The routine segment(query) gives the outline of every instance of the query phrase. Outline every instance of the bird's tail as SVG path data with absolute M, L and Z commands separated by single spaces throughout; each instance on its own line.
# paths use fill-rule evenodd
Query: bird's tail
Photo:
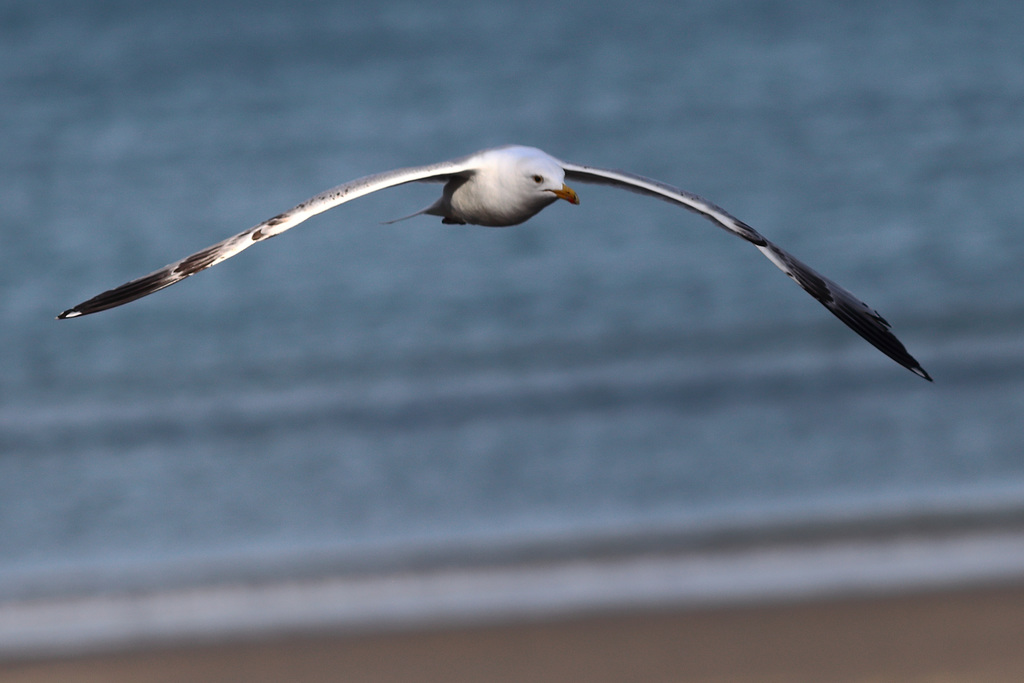
M 422 209 L 408 215 L 395 219 L 381 222 L 384 225 L 388 225 L 403 221 L 420 215 L 431 215 L 444 217 L 446 215 L 442 206 L 443 198 L 436 201 L 430 205 Z

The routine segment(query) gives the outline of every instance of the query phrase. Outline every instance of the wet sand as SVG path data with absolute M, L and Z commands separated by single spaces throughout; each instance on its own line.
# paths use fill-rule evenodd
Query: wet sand
M 644 681 L 648 682 L 805 681 L 1018 683 L 1024 679 L 1024 585 L 856 599 L 850 598 L 758 606 L 614 613 L 549 620 L 368 634 L 292 634 L 263 640 L 213 644 L 184 644 L 140 651 L 0 664 L 0 682 L 52 682 L 191 681 L 246 682 L 367 681 L 486 682 Z

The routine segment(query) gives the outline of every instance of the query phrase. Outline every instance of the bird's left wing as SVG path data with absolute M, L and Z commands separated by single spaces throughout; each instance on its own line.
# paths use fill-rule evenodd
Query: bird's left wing
M 774 264 L 843 322 L 887 356 L 916 374 L 930 381 L 931 377 L 909 353 L 904 346 L 890 331 L 890 325 L 880 314 L 843 287 L 823 276 L 764 237 L 753 228 L 707 200 L 664 183 L 631 173 L 560 162 L 564 169 L 566 180 L 612 186 L 660 199 L 702 215 L 721 227 L 753 244 Z
M 225 260 L 258 242 L 282 233 L 315 215 L 352 200 L 380 190 L 412 182 L 445 182 L 453 177 L 466 176 L 473 174 L 475 154 L 430 165 L 393 170 L 360 178 L 325 191 L 303 202 L 291 209 L 238 234 L 144 276 L 102 293 L 58 315 L 58 319 L 74 318 L 119 306 L 155 292 Z

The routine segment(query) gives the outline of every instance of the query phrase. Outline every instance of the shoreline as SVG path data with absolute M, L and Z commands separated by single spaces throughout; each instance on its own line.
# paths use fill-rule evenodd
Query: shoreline
M 223 642 L 275 637 L 289 633 L 356 633 L 484 626 L 518 621 L 581 618 L 591 614 L 625 613 L 667 609 L 693 610 L 891 595 L 1024 583 L 1024 532 L 1002 531 L 913 535 L 760 546 L 711 552 L 668 552 L 553 560 L 503 565 L 437 567 L 431 570 L 279 577 L 261 581 L 238 577 L 229 581 L 139 589 L 126 586 L 95 592 L 0 601 L 0 663 L 17 659 L 86 655 L 199 642 Z
M 1019 529 L 971 530 L 798 542 L 700 552 L 667 552 L 552 559 L 506 565 L 436 567 L 431 570 L 230 581 L 139 590 L 131 588 L 0 602 L 0 683 L 46 683 L 50 681 L 359 681 L 626 681 L 926 681 L 996 683 L 1024 680 L 1024 534 Z
M 1024 581 L 1012 585 L 945 589 L 886 596 L 806 599 L 757 605 L 611 611 L 581 616 L 517 619 L 502 623 L 400 629 L 361 633 L 327 632 L 252 637 L 211 644 L 185 643 L 78 656 L 30 658 L 0 662 L 0 681 L 7 683 L 166 681 L 369 681 L 538 681 L 584 680 L 593 683 L 628 680 L 717 682 L 724 681 L 942 681 L 946 683 L 999 683 L 1024 680 Z

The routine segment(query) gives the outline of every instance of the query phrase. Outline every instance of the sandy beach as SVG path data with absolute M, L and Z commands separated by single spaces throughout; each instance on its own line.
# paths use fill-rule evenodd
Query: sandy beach
M 161 681 L 205 681 L 258 683 L 264 681 L 489 681 L 586 681 L 709 682 L 740 681 L 869 681 L 1005 683 L 1024 681 L 1024 585 L 951 590 L 890 597 L 848 598 L 741 607 L 612 613 L 547 620 L 396 632 L 295 634 L 231 643 L 178 645 L 144 650 L 59 659 L 7 662 L 0 666 L 0 680 L 5 683 Z

